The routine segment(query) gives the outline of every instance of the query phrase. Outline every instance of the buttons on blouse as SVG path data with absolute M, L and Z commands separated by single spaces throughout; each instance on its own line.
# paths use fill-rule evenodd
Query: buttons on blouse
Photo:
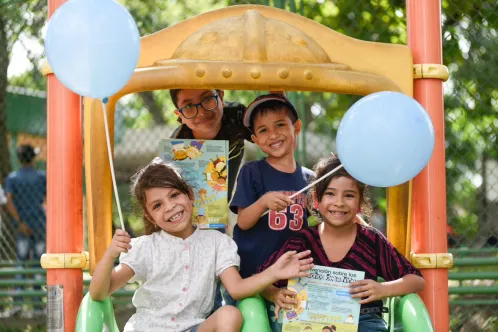
M 185 265 L 185 270 L 189 270 L 189 266 L 187 265 Z
M 187 291 L 187 288 L 185 287 L 183 287 L 182 291 L 185 292 Z

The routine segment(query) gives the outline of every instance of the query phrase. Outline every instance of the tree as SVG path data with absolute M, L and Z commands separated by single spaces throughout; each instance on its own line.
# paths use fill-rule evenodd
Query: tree
M 0 101 L 0 161 L 0 174 L 2 181 L 7 176 L 11 168 L 8 141 L 8 134 L 6 124 L 6 94 L 8 82 L 7 71 L 13 45 L 16 41 L 22 43 L 23 38 L 35 38 L 40 40 L 42 28 L 46 18 L 46 2 L 38 0 L 17 1 L 2 2 L 0 6 Z M 38 55 L 32 53 L 28 50 L 27 55 L 33 65 L 33 69 L 37 67 Z M 37 72 L 32 72 L 34 82 L 43 80 L 42 75 Z
M 11 170 L 8 142 L 8 135 L 6 123 L 6 99 L 7 89 L 8 49 L 6 25 L 6 18 L 3 10 L 0 16 L 0 183 L 4 180 Z

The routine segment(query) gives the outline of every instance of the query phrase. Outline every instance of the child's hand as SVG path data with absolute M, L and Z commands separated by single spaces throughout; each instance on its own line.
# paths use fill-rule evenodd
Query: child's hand
M 294 202 L 286 195 L 281 192 L 269 192 L 262 196 L 263 203 L 268 209 L 276 211 L 281 211 L 285 209 Z
M 295 251 L 291 251 L 287 252 L 278 259 L 269 269 L 271 274 L 278 280 L 282 280 L 300 277 L 306 277 L 310 275 L 309 271 L 313 266 L 313 258 L 304 258 L 310 255 L 311 251 L 308 250 L 303 252 L 298 253 Z
M 129 252 L 127 251 L 133 247 L 130 245 L 131 239 L 128 233 L 127 232 L 120 229 L 117 229 L 114 236 L 113 237 L 111 244 L 107 251 L 107 252 L 111 257 L 115 258 L 119 256 L 121 252 Z
M 380 300 L 384 298 L 389 297 L 389 293 L 388 286 L 370 279 L 366 279 L 351 283 L 350 286 L 351 287 L 350 292 L 353 298 L 365 298 L 358 303 L 365 304 L 373 301 Z
M 286 288 L 279 288 L 272 296 L 271 301 L 275 304 L 275 308 L 274 312 L 276 316 L 277 320 L 279 317 L 279 313 L 281 309 L 287 310 L 291 310 L 294 305 L 297 305 L 297 301 L 295 299 L 296 293 Z

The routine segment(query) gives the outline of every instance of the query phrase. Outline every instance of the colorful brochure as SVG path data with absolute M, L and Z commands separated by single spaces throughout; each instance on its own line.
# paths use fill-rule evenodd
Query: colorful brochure
M 282 332 L 320 332 L 325 331 L 348 332 L 356 332 L 358 328 L 360 309 L 359 299 L 352 299 L 349 292 L 350 283 L 356 281 L 364 279 L 364 271 L 359 271 L 349 270 L 320 266 L 314 266 L 309 277 L 294 279 L 289 280 L 287 288 L 297 293 L 296 297 L 298 304 L 291 310 L 283 312 L 284 316 Z
M 195 196 L 193 216 L 194 214 L 194 222 L 200 229 L 219 228 L 226 228 L 228 221 L 228 202 L 227 198 L 228 180 L 228 166 L 229 142 L 224 140 L 203 140 L 181 139 L 164 139 L 160 142 L 159 151 L 159 155 L 164 161 L 172 163 L 181 170 L 181 175 L 194 189 Z

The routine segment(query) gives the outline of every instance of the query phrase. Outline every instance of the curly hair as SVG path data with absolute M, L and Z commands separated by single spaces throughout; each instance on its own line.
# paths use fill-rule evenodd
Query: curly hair
M 140 206 L 143 219 L 145 234 L 149 235 L 160 230 L 157 226 L 152 223 L 145 217 L 146 209 L 146 197 L 145 193 L 147 189 L 156 188 L 172 188 L 177 189 L 182 193 L 186 194 L 189 198 L 193 200 L 193 191 L 191 186 L 183 179 L 178 171 L 174 166 L 163 161 L 159 158 L 155 158 L 152 162 L 140 169 L 131 178 L 132 181 L 131 192 L 137 202 Z

